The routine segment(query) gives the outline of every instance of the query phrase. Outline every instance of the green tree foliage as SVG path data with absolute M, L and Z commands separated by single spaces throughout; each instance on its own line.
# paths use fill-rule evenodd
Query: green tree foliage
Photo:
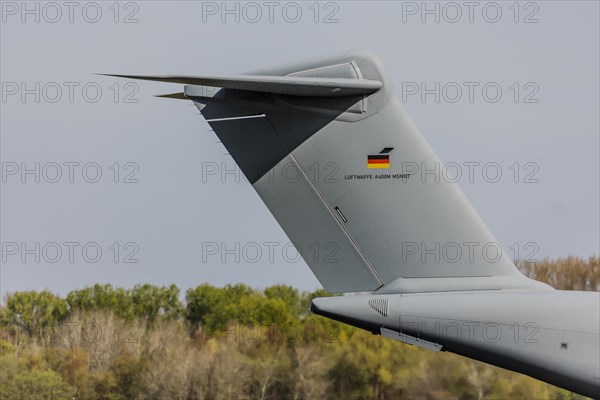
M 5 308 L 0 315 L 2 319 L 1 323 L 4 329 L 20 330 L 31 336 L 44 334 L 45 330 L 55 326 L 67 316 L 67 304 L 65 300 L 45 290 L 40 292 L 31 291 L 19 292 L 7 295 Z
M 169 318 L 177 318 L 182 314 L 183 308 L 179 299 L 180 293 L 179 289 L 176 285 L 171 285 L 167 287 L 159 287 L 147 284 L 135 286 L 131 292 L 131 299 L 133 306 L 133 314 L 137 317 L 143 318 L 149 322 L 154 322 L 157 317 L 163 315 Z
M 398 343 L 308 312 L 312 298 L 330 295 L 322 290 L 302 293 L 287 285 L 275 285 L 260 291 L 241 284 L 219 288 L 205 284 L 186 291 L 184 304 L 179 300 L 179 289 L 174 286 L 138 285 L 131 289 L 114 288 L 110 285 L 97 285 L 68 293 L 65 299 L 48 292 L 21 292 L 8 295 L 0 310 L 0 320 L 4 327 L 0 341 L 0 400 L 25 399 L 127 400 L 165 399 L 184 400 L 251 399 L 465 399 L 542 399 L 575 400 L 582 397 L 528 377 L 448 353 L 437 353 Z M 598 257 L 586 259 L 571 258 L 518 264 L 528 276 L 547 282 L 558 289 L 598 290 Z M 53 340 L 37 340 L 39 332 L 58 324 Z
M 131 320 L 135 318 L 141 318 L 151 323 L 159 316 L 164 316 L 170 318 L 178 318 L 182 312 L 183 308 L 179 298 L 179 289 L 174 284 L 167 287 L 161 287 L 148 284 L 138 285 L 130 290 L 115 288 L 109 284 L 102 285 L 98 284 L 79 290 L 75 290 L 68 293 L 66 301 L 71 310 L 77 310 L 85 312 L 103 310 L 112 312 L 124 320 Z
M 57 372 L 50 370 L 40 370 L 34 369 L 29 371 L 23 371 L 15 375 L 3 383 L 0 392 L 0 400 L 20 400 L 24 399 L 33 400 L 72 400 L 76 390 L 66 383 Z
M 288 313 L 292 315 L 297 316 L 302 315 L 308 309 L 304 310 L 302 305 L 299 291 L 291 286 L 283 285 L 275 285 L 270 287 L 269 287 L 264 290 L 264 296 L 268 299 L 276 300 L 277 299 L 282 301 L 285 306 Z
M 233 320 L 233 315 L 228 315 L 229 310 L 226 309 L 226 305 L 229 301 L 226 296 L 225 291 L 208 284 L 203 284 L 186 292 L 186 305 L 185 316 L 188 322 L 194 327 L 201 325 L 215 329 L 224 328 L 229 320 Z
M 132 298 L 129 291 L 121 288 L 115 288 L 109 284 L 103 285 L 99 284 L 79 290 L 69 292 L 66 299 L 68 304 L 71 309 L 75 309 L 86 312 L 101 310 L 109 310 L 121 318 L 126 319 L 132 319 L 134 315 Z

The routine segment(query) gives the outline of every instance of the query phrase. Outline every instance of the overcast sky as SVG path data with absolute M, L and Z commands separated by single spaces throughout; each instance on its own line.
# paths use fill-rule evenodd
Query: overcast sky
M 384 60 L 395 84 L 395 92 L 441 160 L 460 164 L 467 175 L 466 163 L 479 162 L 471 183 L 464 174 L 459 184 L 505 250 L 524 258 L 587 256 L 599 254 L 599 2 L 591 1 L 494 2 L 450 3 L 429 2 L 425 11 L 421 2 L 286 2 L 228 3 L 226 13 L 221 2 L 163 1 L 75 3 L 17 2 L 3 1 L 1 33 L 1 157 L 2 165 L 1 228 L 2 258 L 0 292 L 45 288 L 61 293 L 101 281 L 129 288 L 137 283 L 176 284 L 183 289 L 206 282 L 218 285 L 240 282 L 259 288 L 282 282 L 308 291 L 321 286 L 304 262 L 285 250 L 289 241 L 249 183 L 233 174 L 219 175 L 225 169 L 236 170 L 233 162 L 192 103 L 152 97 L 180 90 L 178 85 L 117 80 L 92 73 L 143 73 L 232 74 L 276 64 L 353 49 L 370 49 Z M 503 173 L 497 182 L 481 173 L 490 162 Z M 220 251 L 215 255 L 203 254 L 203 248 L 215 242 Z M 206 175 L 216 165 L 218 174 Z M 238 247 L 237 255 L 224 251 Z

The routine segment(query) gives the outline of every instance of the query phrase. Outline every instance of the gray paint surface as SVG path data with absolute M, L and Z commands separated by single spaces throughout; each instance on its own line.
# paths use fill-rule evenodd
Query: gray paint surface
M 387 329 L 386 337 L 394 337 L 388 332 L 397 332 L 396 340 L 434 350 L 433 345 L 442 347 L 441 351 L 448 351 L 525 374 L 544 381 L 593 398 L 600 398 L 600 294 L 593 292 L 559 291 L 490 291 L 474 290 L 470 292 L 453 292 L 383 295 L 363 295 L 313 299 L 313 312 L 378 333 L 383 328 Z M 383 316 L 368 304 L 372 298 L 389 301 L 389 315 Z

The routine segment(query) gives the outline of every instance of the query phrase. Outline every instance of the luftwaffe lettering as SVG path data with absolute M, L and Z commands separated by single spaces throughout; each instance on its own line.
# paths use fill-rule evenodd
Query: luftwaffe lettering
M 395 174 L 349 174 L 344 176 L 344 180 L 371 180 L 380 179 L 378 180 L 387 179 L 395 179 L 405 181 L 412 175 L 404 172 L 404 174 L 397 173 Z

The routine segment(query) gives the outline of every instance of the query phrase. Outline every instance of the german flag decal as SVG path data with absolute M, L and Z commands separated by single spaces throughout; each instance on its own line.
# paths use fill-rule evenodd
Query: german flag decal
M 369 169 L 387 169 L 390 167 L 389 154 L 394 148 L 385 147 L 379 154 L 375 155 L 368 155 L 367 165 Z
M 389 155 L 369 155 L 368 158 L 368 168 L 371 169 L 373 168 L 386 169 L 390 167 L 389 159 Z

